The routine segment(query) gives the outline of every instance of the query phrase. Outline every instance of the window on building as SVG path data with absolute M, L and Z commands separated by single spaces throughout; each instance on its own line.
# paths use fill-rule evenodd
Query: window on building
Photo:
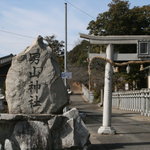
M 140 47 L 140 54 L 148 54 L 148 43 L 146 42 L 140 42 L 139 49 Z

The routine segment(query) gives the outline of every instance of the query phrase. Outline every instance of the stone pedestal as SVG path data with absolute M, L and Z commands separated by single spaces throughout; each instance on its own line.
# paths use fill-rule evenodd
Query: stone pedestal
M 62 115 L 40 114 L 34 114 L 30 115 L 24 114 L 1 114 L 0 117 L 0 146 L 4 150 L 34 150 L 32 149 L 41 150 L 60 150 L 65 149 L 70 150 L 75 147 L 80 148 L 84 148 L 89 142 L 89 137 L 90 135 L 81 118 L 77 109 L 73 109 L 67 112 Z
M 114 135 L 116 132 L 114 128 L 110 127 L 104 127 L 102 126 L 98 129 L 98 133 L 101 134 L 105 134 Z

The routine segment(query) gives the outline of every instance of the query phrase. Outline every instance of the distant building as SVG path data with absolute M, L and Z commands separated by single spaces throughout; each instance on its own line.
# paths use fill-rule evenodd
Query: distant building
M 11 65 L 11 62 L 14 55 L 12 54 L 9 55 L 4 57 L 1 57 L 0 60 L 0 87 L 2 90 L 2 92 L 5 88 L 5 81 L 7 73 Z

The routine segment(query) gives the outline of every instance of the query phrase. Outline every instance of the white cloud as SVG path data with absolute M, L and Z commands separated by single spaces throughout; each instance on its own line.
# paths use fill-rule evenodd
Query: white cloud
M 51 9 L 51 11 L 49 14 L 45 14 L 45 13 L 33 10 L 24 9 L 15 7 L 11 7 L 8 11 L 2 11 L 1 13 L 3 17 L 5 25 L 4 23 L 3 25 L 5 30 L 7 30 L 21 34 L 28 35 L 34 37 L 35 37 L 40 34 L 44 36 L 49 35 L 55 34 L 57 39 L 62 40 L 64 40 L 65 27 L 64 22 L 64 13 L 62 13 L 62 10 L 56 9 Z M 85 31 L 86 27 L 85 21 L 78 17 L 78 14 L 71 13 L 69 14 L 68 15 L 68 47 L 69 51 L 73 47 L 75 42 L 79 37 L 79 32 Z M 31 39 L 27 39 L 14 36 L 11 36 L 7 34 L 3 34 L 3 37 L 1 34 L 0 39 L 0 48 L 6 49 L 5 53 L 11 53 L 9 52 L 17 53 L 26 47 L 25 44 L 29 44 L 29 41 L 31 41 Z
M 3 30 L 10 31 L 16 33 L 27 35 L 31 36 L 36 38 L 37 35 L 41 35 L 43 36 L 55 34 L 57 39 L 62 40 L 66 39 L 65 38 L 65 21 L 64 4 L 60 5 L 57 8 L 55 3 L 55 6 L 46 6 L 50 8 L 46 11 L 42 9 L 35 9 L 36 5 L 33 9 L 25 7 L 18 7 L 14 5 L 12 6 L 7 4 L 7 8 L 0 10 L 0 16 L 1 14 L 0 20 L 1 24 L 0 28 L 1 30 L 4 26 Z M 72 49 L 75 43 L 79 38 L 79 34 L 80 32 L 87 33 L 86 29 L 88 24 L 91 19 L 92 18 L 90 18 L 84 14 L 68 5 L 68 50 Z M 12 53 L 18 53 L 24 49 L 31 43 L 32 39 L 22 38 L 18 36 L 13 35 L 4 33 L 0 33 L 0 53 L 2 53 L 6 55 Z
M 28 29 L 29 31 L 32 30 L 31 34 L 32 33 L 36 32 L 42 29 L 48 28 L 48 25 L 50 29 L 56 27 L 57 29 L 58 24 L 55 22 L 57 22 L 57 18 L 55 17 L 53 17 L 53 14 L 51 14 L 52 16 L 48 16 L 48 15 L 41 12 L 33 11 L 25 9 L 17 8 L 11 8 L 9 12 L 7 11 L 3 11 L 2 14 L 5 19 L 9 24 L 18 28 L 19 29 Z M 60 18 L 58 18 L 59 20 L 60 22 Z
M 54 34 L 61 40 L 60 38 L 64 37 L 64 32 L 62 32 L 64 28 L 62 25 L 63 19 L 61 15 L 58 15 L 57 18 L 53 16 L 55 15 L 52 11 L 50 16 L 41 12 L 38 12 L 25 9 L 17 8 L 12 7 L 9 11 L 2 11 L 2 15 L 4 20 L 3 26 L 5 27 L 4 30 L 7 30 L 16 33 L 28 35 L 34 37 L 35 37 L 40 34 L 45 36 L 46 35 L 50 35 Z M 4 35 L 4 33 L 0 35 L 0 49 L 8 49 L 3 53 L 10 53 L 9 49 L 10 47 L 11 51 L 15 53 L 24 47 L 24 44 L 29 43 L 28 41 L 31 41 L 31 39 L 22 38 L 15 36 L 10 35 L 5 33 Z M 62 14 L 60 13 L 58 12 L 58 14 Z M 15 49 L 17 50 L 12 50 Z

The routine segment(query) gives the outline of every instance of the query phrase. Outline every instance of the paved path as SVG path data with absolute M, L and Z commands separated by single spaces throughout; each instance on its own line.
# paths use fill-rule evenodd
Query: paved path
M 83 119 L 91 134 L 91 135 L 90 139 L 92 144 L 88 149 L 89 150 L 150 150 L 150 117 L 145 117 L 141 116 L 139 115 L 141 114 L 128 111 L 113 110 L 112 121 L 112 127 L 116 128 L 117 134 L 115 135 L 101 135 L 97 134 L 97 129 L 101 126 L 102 122 L 102 108 L 98 108 L 96 104 L 89 104 L 84 101 L 82 97 L 82 95 L 76 94 L 75 95 L 71 95 L 70 100 L 71 98 L 71 106 L 69 107 L 74 107 L 78 108 L 80 112 L 83 117 Z

